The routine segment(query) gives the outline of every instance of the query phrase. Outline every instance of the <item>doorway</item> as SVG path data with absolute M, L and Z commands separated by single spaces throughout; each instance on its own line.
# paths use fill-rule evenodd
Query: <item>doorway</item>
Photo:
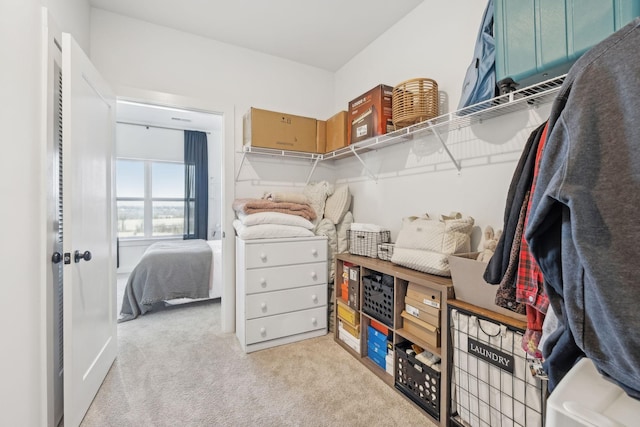
M 223 114 L 140 101 L 117 100 L 116 139 L 116 200 L 118 215 L 118 308 L 122 302 L 126 278 L 136 265 L 148 247 L 155 242 L 170 240 L 182 240 L 184 220 L 184 130 L 206 133 L 208 162 L 208 223 L 206 239 L 220 244 L 222 233 L 222 188 L 223 166 L 222 156 L 223 136 Z M 219 271 L 216 271 L 214 285 L 210 293 L 211 298 L 223 297 Z

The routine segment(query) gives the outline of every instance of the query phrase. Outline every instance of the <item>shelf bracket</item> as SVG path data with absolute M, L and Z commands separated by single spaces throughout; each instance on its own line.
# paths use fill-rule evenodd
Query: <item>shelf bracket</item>
M 306 182 L 306 184 L 309 184 L 309 182 L 315 170 L 318 163 L 321 158 L 319 155 L 318 157 L 316 157 L 311 170 L 307 177 Z
M 456 160 L 450 151 L 447 147 L 445 142 L 442 138 L 440 134 L 430 120 L 429 123 L 431 126 L 431 130 L 440 142 L 443 148 L 456 168 L 459 173 L 461 171 L 461 167 L 460 163 Z
M 235 182 L 239 182 L 238 181 L 246 156 L 246 151 L 243 151 L 241 160 L 240 164 L 238 168 L 238 171 L 235 178 Z
M 377 178 L 369 169 L 363 160 L 358 154 L 355 150 L 353 146 L 351 150 L 354 155 L 360 162 L 369 176 L 376 182 L 377 182 Z

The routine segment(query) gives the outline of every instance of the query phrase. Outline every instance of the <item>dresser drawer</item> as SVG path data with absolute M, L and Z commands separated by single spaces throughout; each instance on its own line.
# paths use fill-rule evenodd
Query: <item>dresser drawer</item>
M 277 315 L 258 318 L 246 321 L 246 333 L 245 337 L 247 345 L 311 331 L 327 328 L 327 306 L 306 310 Z
M 245 248 L 245 265 L 247 269 L 263 267 L 319 262 L 323 262 L 327 260 L 327 239 L 312 239 L 314 240 L 290 241 L 267 243 L 247 244 Z
M 245 308 L 246 312 L 244 316 L 248 319 L 285 313 L 297 310 L 304 310 L 315 307 L 326 306 L 327 302 L 327 285 L 318 285 L 273 292 L 268 292 L 250 295 L 246 297 Z
M 304 264 L 247 270 L 245 276 L 244 286 L 246 294 L 252 294 L 260 292 L 273 291 L 305 286 L 321 284 L 327 283 L 327 266 L 326 262 L 318 262 L 311 264 Z

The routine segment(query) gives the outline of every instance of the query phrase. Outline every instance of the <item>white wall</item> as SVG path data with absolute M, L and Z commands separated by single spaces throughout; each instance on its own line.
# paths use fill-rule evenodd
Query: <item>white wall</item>
M 391 228 L 393 240 L 397 235 L 403 217 L 427 213 L 433 217 L 455 211 L 474 217 L 478 226 L 472 237 L 472 247 L 478 244 L 482 229 L 488 224 L 501 229 L 507 190 L 524 144 L 532 129 L 548 116 L 549 105 L 539 109 L 490 120 L 482 124 L 442 133 L 443 139 L 462 168 L 459 173 L 434 136 L 423 137 L 362 155 L 367 167 L 378 177 L 377 181 L 370 178 L 360 163 L 354 158 L 334 162 L 338 183 L 347 183 L 354 195 L 353 212 L 356 221 L 376 223 Z M 377 84 L 383 83 L 393 86 L 405 80 L 427 76 L 437 81 L 441 94 L 449 105 L 440 113 L 446 113 L 457 109 L 465 72 L 472 59 L 475 42 L 486 2 L 474 0 L 454 0 L 445 2 L 426 1 L 356 56 L 335 74 L 335 107 L 345 109 L 348 102 Z
M 41 0 L 43 6 L 47 7 L 51 15 L 54 16 L 59 28 L 65 32 L 71 33 L 76 41 L 88 57 L 90 54 L 90 13 L 91 7 L 87 0 Z
M 0 157 L 0 197 L 6 202 L 0 213 L 0 223 L 4 224 L 3 243 L 0 248 L 0 266 L 3 276 L 2 288 L 5 298 L 0 299 L 0 332 L 3 350 L 0 354 L 0 400 L 2 407 L 0 414 L 0 425 L 43 426 L 46 416 L 43 395 L 45 389 L 44 366 L 44 339 L 42 301 L 44 297 L 45 268 L 50 263 L 45 257 L 45 225 L 42 214 L 45 210 L 44 187 L 47 182 L 43 174 L 44 145 L 42 141 L 41 77 L 41 5 L 48 5 L 61 30 L 71 32 L 83 47 L 88 47 L 88 4 L 85 0 L 59 1 L 22 0 L 0 2 L 0 54 L 4 59 L 0 74 L 4 102 L 0 108 L 0 123 L 4 129 L 3 148 L 12 154 Z

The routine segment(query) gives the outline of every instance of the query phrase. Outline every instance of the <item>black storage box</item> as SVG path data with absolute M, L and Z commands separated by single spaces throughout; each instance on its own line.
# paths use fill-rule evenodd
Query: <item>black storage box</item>
M 377 320 L 392 328 L 393 328 L 394 298 L 394 277 L 389 275 L 380 273 L 378 274 L 373 274 L 363 277 L 363 311 Z
M 411 345 L 410 341 L 406 341 L 395 345 L 395 354 L 397 374 L 395 383 L 395 387 L 426 411 L 437 420 L 440 420 L 440 385 L 441 373 L 424 364 L 407 352 Z

